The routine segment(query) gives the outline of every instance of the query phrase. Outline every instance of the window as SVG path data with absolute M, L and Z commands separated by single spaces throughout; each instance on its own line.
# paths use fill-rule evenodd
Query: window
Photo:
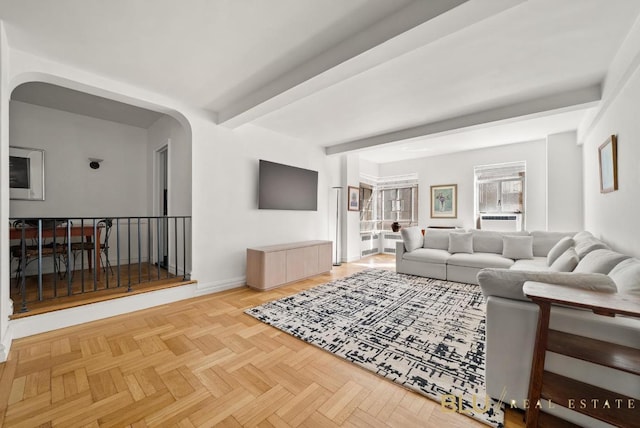
M 404 226 L 417 225 L 418 217 L 418 196 L 417 177 L 409 179 L 405 177 L 391 177 L 383 179 L 369 180 L 371 184 L 360 182 L 360 189 L 361 203 L 360 228 L 361 232 L 365 232 L 385 230 L 391 230 L 391 224 L 397 222 Z
M 515 163 L 493 165 L 479 166 L 474 168 L 476 187 L 476 212 L 478 218 L 480 214 L 488 213 L 522 213 L 522 226 L 524 226 L 525 200 L 524 195 L 526 166 L 526 162 L 513 162 Z

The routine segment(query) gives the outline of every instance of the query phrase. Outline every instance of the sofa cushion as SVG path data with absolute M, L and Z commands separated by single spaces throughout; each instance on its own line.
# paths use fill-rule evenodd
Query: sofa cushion
M 515 263 L 512 259 L 505 258 L 500 255 L 491 253 L 475 253 L 471 254 L 461 253 L 451 255 L 447 262 L 448 265 L 467 267 L 478 268 L 482 269 L 487 267 L 498 268 L 509 268 Z
M 640 260 L 634 258 L 630 258 L 621 262 L 614 267 L 608 275 L 617 285 L 619 292 L 625 292 L 629 293 L 640 294 Z
M 618 264 L 629 257 L 629 256 L 606 249 L 597 249 L 585 255 L 579 262 L 574 271 L 578 273 L 598 273 L 607 274 Z
M 473 246 L 474 252 L 478 252 L 502 254 L 503 245 L 502 240 L 503 234 L 499 232 L 474 229 L 470 231 L 473 235 Z
M 447 260 L 451 255 L 448 251 L 439 249 L 430 249 L 420 248 L 410 252 L 404 253 L 403 258 L 404 260 L 419 261 L 417 262 L 436 263 L 445 264 Z
M 549 267 L 547 266 L 545 257 L 535 257 L 532 259 L 524 259 L 516 260 L 514 264 L 509 268 L 513 270 L 536 271 L 548 271 Z
M 416 226 L 401 228 L 401 236 L 403 240 L 406 251 L 410 252 L 414 250 L 423 246 L 423 237 L 422 232 L 420 228 Z
M 581 259 L 591 252 L 598 249 L 611 249 L 605 243 L 598 239 L 593 237 L 582 239 L 578 239 L 577 241 L 574 237 L 575 247 L 578 257 Z
M 431 229 L 426 229 L 424 237 L 424 242 L 423 247 L 426 248 L 445 250 L 448 250 L 449 242 L 449 230 Z
M 494 296 L 529 301 L 522 291 L 524 283 L 530 281 L 547 283 L 561 285 L 577 289 L 614 293 L 617 291 L 616 285 L 612 279 L 606 275 L 600 274 L 596 274 L 557 272 L 542 272 L 522 271 L 503 269 L 483 269 L 478 273 L 477 278 L 479 284 L 485 297 Z
M 449 234 L 449 241 L 448 252 L 452 254 L 457 253 L 473 253 L 473 236 L 471 232 L 467 232 L 461 233 L 457 232 L 453 232 Z
M 587 231 L 583 231 L 576 233 L 573 237 L 574 241 L 578 241 L 590 238 L 594 238 L 593 234 L 591 232 Z
M 575 234 L 572 232 L 560 232 L 538 231 L 533 231 L 530 233 L 533 238 L 533 252 L 534 256 L 542 257 L 547 256 L 549 252 L 562 238 L 566 237 L 570 237 Z
M 556 258 L 552 265 L 548 269 L 549 271 L 562 272 L 571 272 L 575 269 L 579 262 L 579 258 L 574 248 L 570 246 L 563 254 Z
M 471 229 L 470 231 L 473 235 L 473 246 L 474 252 L 478 252 L 502 254 L 503 250 L 503 235 L 508 234 L 514 236 L 529 236 L 529 233 L 525 231 L 517 232 L 509 232 L 507 233 L 503 232 L 491 231 L 476 229 Z
M 549 251 L 547 255 L 547 265 L 550 266 L 555 262 L 557 258 L 561 256 L 567 249 L 575 245 L 575 241 L 571 237 L 565 236 L 558 241 Z
M 503 249 L 502 256 L 508 258 L 516 260 L 523 259 L 533 259 L 533 236 L 515 236 L 505 235 L 503 238 Z

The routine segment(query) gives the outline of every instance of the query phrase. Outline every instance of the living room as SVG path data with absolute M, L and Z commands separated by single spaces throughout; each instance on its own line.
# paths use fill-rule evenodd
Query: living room
M 638 6 L 632 1 L 610 4 L 594 0 L 557 5 L 548 1 L 443 2 L 440 21 L 418 14 L 419 2 L 362 2 L 329 8 L 318 2 L 275 2 L 276 6 L 228 6 L 227 14 L 207 9 L 198 17 L 169 2 L 156 11 L 177 26 L 166 36 L 156 27 L 161 18 L 151 19 L 144 8 L 125 5 L 101 8 L 64 3 L 58 6 L 6 1 L 0 4 L 0 157 L 2 162 L 0 228 L 0 341 L 2 359 L 8 359 L 13 339 L 184 299 L 245 286 L 246 248 L 309 240 L 335 240 L 335 187 L 359 186 L 362 172 L 380 177 L 417 173 L 419 193 L 418 226 L 475 227 L 474 166 L 519 161 L 527 161 L 527 230 L 590 231 L 619 252 L 640 258 L 640 241 L 635 222 L 640 213 L 637 191 L 640 129 L 635 116 L 635 104 L 640 94 Z M 12 215 L 7 172 L 10 145 L 43 148 L 42 143 L 11 140 L 13 90 L 27 82 L 43 82 L 139 107 L 169 116 L 183 127 L 191 148 L 189 212 L 192 216 L 191 275 L 198 283 L 179 290 L 127 298 L 127 303 L 85 307 L 20 324 L 8 320 L 11 313 L 8 223 Z M 258 160 L 263 159 L 318 172 L 318 211 L 275 211 L 257 209 Z M 345 194 L 341 195 L 339 254 L 346 267 L 360 259 L 360 213 L 347 210 Z M 618 137 L 618 191 L 601 194 L 598 149 L 612 134 Z M 458 184 L 458 214 L 456 219 L 431 219 L 430 185 Z M 367 47 L 346 45 L 351 63 L 330 48 L 378 22 L 385 31 L 366 32 Z M 384 19 L 406 8 L 403 29 L 385 30 Z M 32 211 L 29 216 L 76 215 L 81 213 Z M 411 69 L 403 78 L 376 80 L 398 71 Z M 483 147 L 483 132 L 500 145 Z M 205 29 L 218 26 L 228 32 L 213 35 Z M 420 66 L 430 54 L 438 66 Z M 314 69 L 313 57 L 329 52 Z M 302 64 L 306 66 L 302 77 L 291 70 Z M 472 58 L 464 61 L 474 49 L 485 53 Z M 469 80 L 473 66 L 479 80 Z M 232 25 L 220 16 L 233 16 Z M 140 35 L 149 30 L 151 41 Z M 83 169 L 89 156 L 82 153 Z M 423 80 L 437 82 L 425 88 Z M 262 297 L 251 297 L 257 306 Z M 404 96 L 389 96 L 395 90 Z

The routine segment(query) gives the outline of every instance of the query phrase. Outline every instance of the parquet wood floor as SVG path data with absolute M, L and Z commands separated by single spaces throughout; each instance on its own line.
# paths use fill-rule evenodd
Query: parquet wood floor
M 0 425 L 7 427 L 205 427 L 209 426 L 310 427 L 346 426 L 351 427 L 459 427 L 484 426 L 467 417 L 443 411 L 439 404 L 262 323 L 244 314 L 244 309 L 350 274 L 369 266 L 394 269 L 394 257 L 378 255 L 334 268 L 332 272 L 267 292 L 256 292 L 245 287 L 16 340 L 6 363 L 0 364 Z M 519 415 L 510 414 L 507 426 L 522 426 Z

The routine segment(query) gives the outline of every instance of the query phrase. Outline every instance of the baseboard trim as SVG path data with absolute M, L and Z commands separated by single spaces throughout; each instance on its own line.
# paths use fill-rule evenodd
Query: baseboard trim
M 224 280 L 211 282 L 207 283 L 198 283 L 195 296 L 199 296 L 213 293 L 227 290 L 242 287 L 246 285 L 246 279 L 245 275 L 240 277 L 232 278 Z

